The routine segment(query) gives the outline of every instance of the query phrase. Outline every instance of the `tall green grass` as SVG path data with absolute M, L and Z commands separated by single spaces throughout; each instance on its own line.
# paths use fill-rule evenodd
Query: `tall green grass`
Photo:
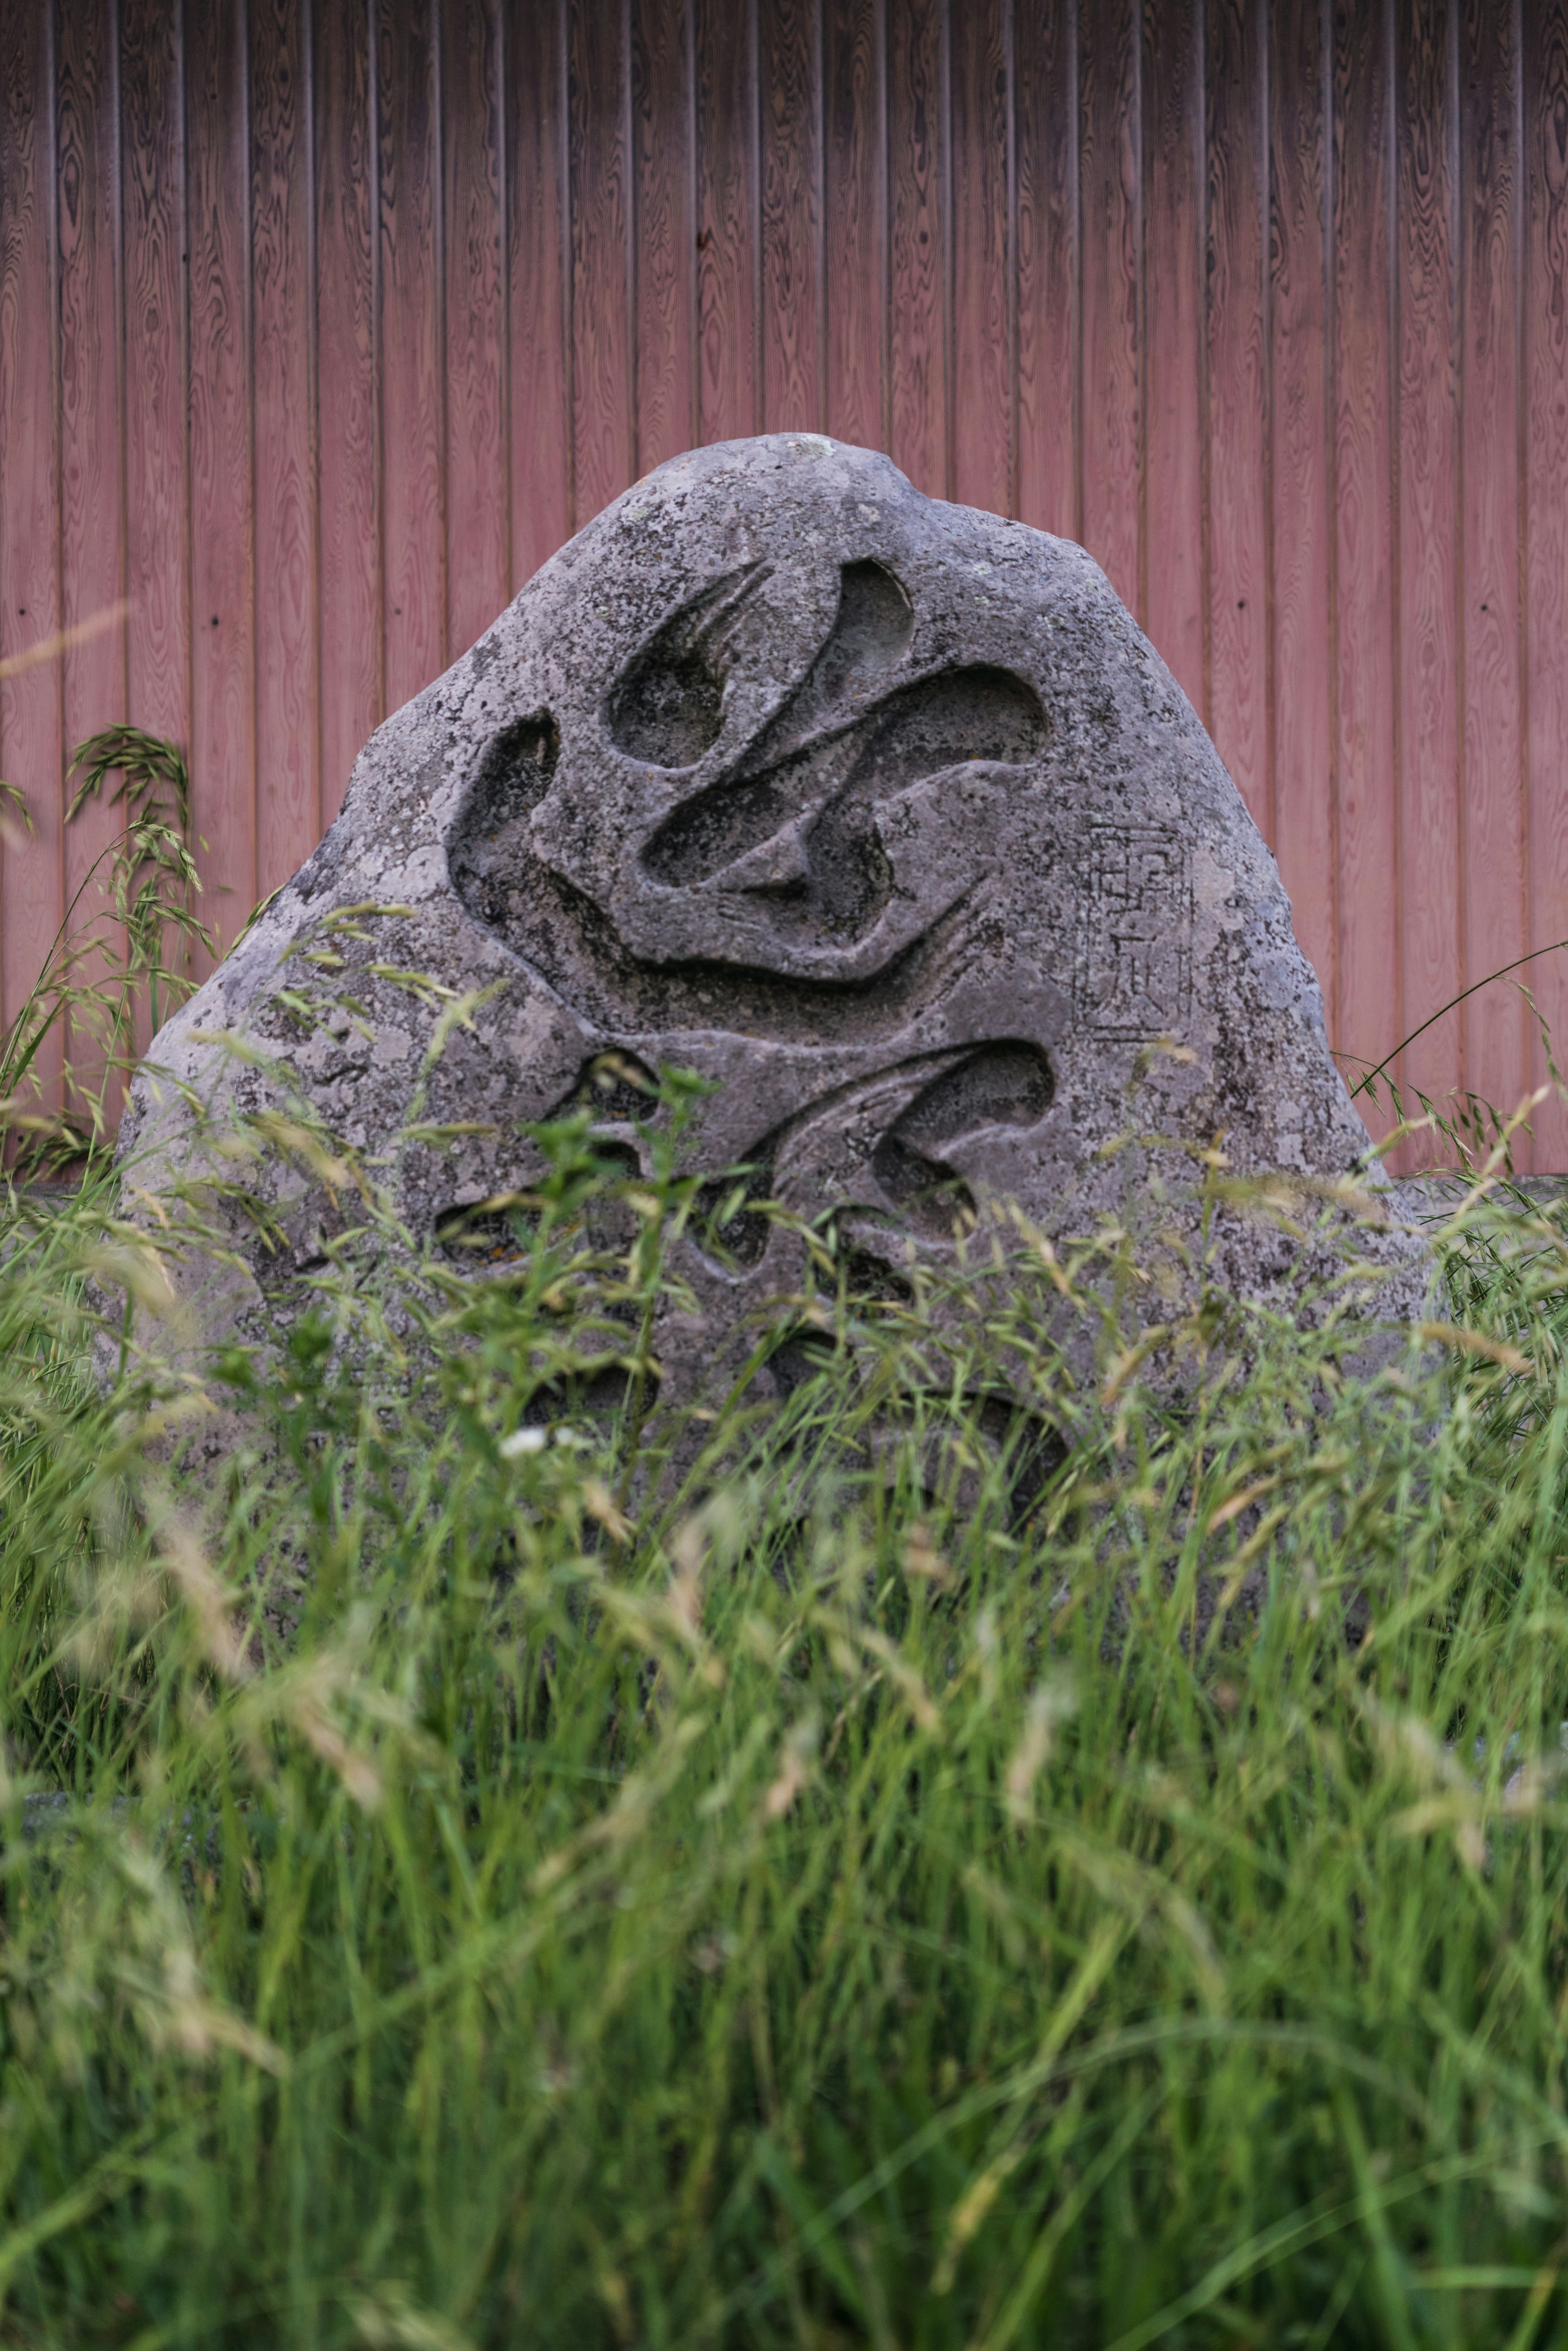
M 93 858 L 68 905 L 36 981 L 0 1034 L 0 1158 L 34 1175 L 85 1166 L 113 1148 L 126 1082 L 154 1032 L 193 988 L 196 951 L 214 952 L 214 941 L 194 911 L 202 885 L 194 862 L 190 777 L 179 745 L 120 723 L 88 738 L 75 751 L 67 778 L 81 777 L 64 815 L 68 826 L 93 801 L 104 800 L 120 816 L 120 829 Z M 0 781 L 0 837 L 32 823 L 26 795 L 14 784 Z
M 1364 1328 L 1325 1301 L 1312 1330 L 1205 1298 L 1173 1335 L 1179 1384 L 1149 1383 L 1117 1306 L 1138 1284 L 1135 1243 L 1112 1228 L 1051 1252 L 975 1238 L 968 1275 L 905 1306 L 813 1289 L 775 1327 L 812 1323 L 816 1351 L 779 1411 L 743 1384 L 700 1419 L 662 1411 L 652 1355 L 671 1236 L 695 1204 L 677 1157 L 618 1204 L 640 1222 L 619 1256 L 585 1126 L 565 1124 L 513 1270 L 467 1279 L 439 1256 L 381 1254 L 374 1198 L 277 1353 L 197 1380 L 163 1340 L 158 1248 L 98 1189 L 52 1215 L 13 1202 L 0 1255 L 0 2337 L 26 2346 L 1542 2346 L 1568 2338 L 1568 1233 L 1560 1216 L 1483 1184 L 1436 1229 L 1453 1330 L 1367 1364 Z M 222 1467 L 181 1467 L 217 1409 L 239 1434 Z

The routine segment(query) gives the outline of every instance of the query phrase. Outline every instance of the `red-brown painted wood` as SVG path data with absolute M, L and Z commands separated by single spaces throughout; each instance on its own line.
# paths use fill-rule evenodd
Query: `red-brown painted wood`
M 1173 0 L 1144 11 L 1145 321 L 1147 573 L 1147 628 L 1195 707 L 1202 711 L 1207 702 L 1203 396 L 1204 376 L 1204 186 L 1201 0 Z
M 1461 663 L 1458 632 L 1460 514 L 1457 357 L 1458 286 L 1452 158 L 1454 89 L 1446 0 L 1396 0 L 1398 382 L 1400 440 L 1398 489 L 1399 712 L 1404 1020 L 1412 1030 L 1460 991 L 1467 965 L 1461 792 Z M 1428 1098 L 1449 1098 L 1465 1084 L 1465 1008 L 1437 1020 L 1403 1061 L 1405 1081 Z
M 189 635 L 188 512 L 186 491 L 188 382 L 184 330 L 185 152 L 180 45 L 168 11 L 153 0 L 126 0 L 120 15 L 120 68 L 124 361 L 123 444 L 126 455 L 127 565 L 132 600 L 128 633 L 131 707 L 139 724 L 188 738 Z
M 698 438 L 704 444 L 755 433 L 761 428 L 763 403 L 760 300 L 761 246 L 758 99 L 758 0 L 691 0 L 696 25 L 695 110 L 697 169 Z
M 1207 476 L 1209 487 L 1209 702 L 1205 721 L 1256 823 L 1275 844 L 1270 717 L 1267 327 L 1264 229 L 1268 196 L 1265 51 L 1261 0 L 1208 0 L 1206 27 L 1207 227 Z
M 1080 24 L 1080 122 L 1083 538 L 1124 602 L 1142 619 L 1146 610 L 1143 386 L 1142 148 L 1141 21 L 1135 0 L 1104 0 L 1082 13 Z
M 186 163 L 182 52 L 178 27 L 160 0 L 125 0 L 120 14 L 120 83 L 123 274 L 126 569 L 130 596 L 127 707 L 134 723 L 188 745 L 191 738 L 190 517 L 188 492 L 189 376 L 186 340 Z
M 947 350 L 949 286 L 946 263 L 949 173 L 946 26 L 937 0 L 887 0 L 891 359 L 890 454 L 915 486 L 930 496 L 950 496 Z
M 506 507 L 502 143 L 499 0 L 469 0 L 463 8 L 444 7 L 442 16 L 442 76 L 445 303 L 443 339 L 446 365 L 448 644 L 454 658 L 481 636 L 508 599 L 509 537 Z
M 444 240 L 442 233 L 438 59 L 433 34 L 441 0 L 375 0 L 379 218 L 378 265 L 384 669 L 388 708 L 398 708 L 443 669 L 446 661 L 446 452 L 443 309 Z
M 888 445 L 887 389 L 888 268 L 887 81 L 884 0 L 821 0 L 824 16 L 825 135 L 823 213 L 829 253 L 824 267 L 825 344 L 824 429 L 840 439 L 863 445 Z
M 1017 9 L 1014 20 L 1016 201 L 1017 465 L 1018 512 L 1031 526 L 1069 537 L 1082 536 L 1082 385 L 1078 364 L 1080 284 L 1077 20 L 1079 0 L 1049 0 L 1049 5 Z
M 1564 779 L 1568 778 L 1568 0 L 1536 0 L 1527 13 L 1523 85 L 1523 274 L 1525 488 L 1524 634 L 1529 855 L 1527 877 L 1531 945 L 1541 948 L 1568 937 L 1568 822 L 1564 821 Z M 1523 975 L 1552 1031 L 1559 1068 L 1568 1039 L 1568 950 L 1541 956 Z M 1568 1113 L 1556 1097 L 1535 1114 L 1536 1165 L 1568 1170 Z
M 1397 631 L 1394 559 L 1395 400 L 1391 364 L 1392 92 L 1389 0 L 1336 10 L 1334 30 L 1333 262 L 1334 512 L 1333 591 L 1340 908 L 1338 1044 L 1352 1085 L 1404 1035 L 1400 954 L 1400 859 L 1396 746 L 1395 668 Z M 1376 1103 L 1363 1096 L 1362 1109 L 1378 1136 L 1393 1123 L 1381 1086 Z
M 42 933 L 112 829 L 101 810 L 61 838 L 59 771 L 68 745 L 121 714 L 190 744 L 211 914 L 225 930 L 309 849 L 375 719 L 428 682 L 567 536 L 635 475 L 691 443 L 786 424 L 887 447 L 920 485 L 1082 536 L 1152 630 L 1278 850 L 1341 1048 L 1375 1060 L 1461 986 L 1568 929 L 1568 43 L 1562 0 L 18 0 L 0 79 L 6 144 L 0 192 L 0 648 L 43 611 L 74 623 L 130 593 L 131 619 L 0 695 L 0 767 L 26 760 L 41 827 L 0 886 L 0 985 L 11 1003 L 34 973 Z M 1416 1082 L 1510 1102 L 1544 1065 L 1518 991 L 1498 984 L 1448 1018 L 1409 1057 Z M 1568 953 L 1526 974 L 1554 1028 L 1568 1032 Z M 1538 1114 L 1534 1163 L 1568 1166 L 1568 1118 L 1555 1102 Z
M 1461 307 L 1463 810 L 1467 984 L 1515 961 L 1526 951 L 1526 848 L 1521 713 L 1520 460 L 1516 221 L 1519 199 L 1517 58 L 1511 14 L 1485 0 L 1463 0 L 1458 25 Z M 1517 983 L 1527 972 L 1473 996 L 1468 1008 L 1467 1063 L 1470 1084 L 1505 1113 L 1517 1108 L 1528 1087 L 1531 1056 L 1531 1024 Z
M 118 271 L 118 127 L 114 52 L 100 0 L 63 0 L 58 17 L 56 215 L 58 258 L 59 496 L 63 622 L 68 629 L 92 622 L 119 604 L 125 590 L 121 460 L 121 331 Z M 87 737 L 126 715 L 126 638 L 123 622 L 81 639 L 61 662 L 62 740 L 67 755 Z M 96 800 L 64 831 L 64 901 L 85 919 L 104 911 L 102 859 L 119 827 L 109 806 Z M 208 793 L 209 809 L 224 802 L 226 822 L 251 823 L 253 763 L 243 758 L 225 772 L 226 789 Z M 72 1059 L 97 1065 L 90 1037 L 79 1034 L 71 1040 Z M 0 892 L 0 930 L 4 930 L 12 899 L 8 882 Z M 47 796 L 58 790 L 57 778 L 36 778 Z M 210 892 L 204 912 L 210 921 L 216 910 Z M 222 878 L 215 854 L 210 871 Z
M 0 415 L 44 420 L 37 463 L 26 470 L 7 464 L 0 487 L 0 664 L 23 654 L 57 632 L 61 602 L 57 482 L 54 105 L 47 22 L 36 15 L 0 54 Z M 51 663 L 0 678 L 0 774 L 27 796 L 34 830 L 26 840 L 8 815 L 3 858 L 5 922 L 0 933 L 5 1017 L 16 1016 L 43 962 L 62 911 L 63 853 L 59 777 L 63 756 L 59 667 Z
M 205 889 L 202 912 L 220 946 L 236 936 L 258 896 L 254 796 L 235 792 L 232 780 L 256 773 L 256 633 L 254 593 L 252 370 L 249 270 L 252 194 L 247 166 L 246 20 L 241 0 L 215 0 L 188 21 L 186 58 L 187 188 L 189 266 L 192 697 L 190 751 L 193 813 Z
M 1324 14 L 1317 0 L 1272 0 L 1270 22 L 1270 147 L 1271 205 L 1269 362 L 1271 475 L 1273 749 L 1275 844 L 1299 938 L 1319 973 L 1331 1032 L 1338 1035 L 1335 782 L 1330 617 L 1333 495 L 1329 405 L 1328 265 L 1331 245 L 1325 198 L 1330 131 L 1322 103 L 1328 80 Z
M 632 103 L 629 26 L 623 0 L 573 0 L 570 23 L 570 147 L 572 179 L 572 423 L 580 527 L 620 494 L 634 476 L 636 428 L 631 328 L 635 308 L 635 256 L 632 207 Z
M 639 475 L 691 446 L 697 436 L 695 404 L 695 160 L 691 20 L 687 5 L 672 6 L 667 0 L 633 0 L 632 21 L 632 125 L 637 259 L 634 333 L 636 442 L 632 465 Z
M 763 421 L 767 430 L 821 430 L 824 396 L 822 186 L 820 0 L 774 0 L 758 16 L 761 161 Z
M 324 820 L 337 814 L 357 752 L 387 707 L 382 627 L 382 554 L 379 485 L 376 257 L 378 214 L 371 19 L 366 6 L 319 8 L 314 20 L 318 455 L 319 635 L 321 682 L 319 774 Z
M 309 63 L 305 49 L 300 0 L 250 0 L 252 277 L 256 442 L 255 539 L 257 590 L 256 745 L 258 771 L 268 778 L 268 791 L 256 811 L 257 882 L 263 893 L 281 886 L 309 853 L 323 829 L 319 782 L 317 499 L 312 402 L 314 366 L 310 196 Z
M 1005 0 L 974 0 L 953 13 L 950 34 L 952 226 L 949 418 L 951 496 L 962 503 L 1008 514 L 1016 512 L 1015 423 L 1017 402 L 1015 232 L 1016 165 L 1012 113 L 1013 12 Z
M 503 30 L 507 174 L 508 431 L 512 594 L 570 535 L 577 525 L 571 425 L 575 406 L 571 372 L 567 0 L 506 0 Z

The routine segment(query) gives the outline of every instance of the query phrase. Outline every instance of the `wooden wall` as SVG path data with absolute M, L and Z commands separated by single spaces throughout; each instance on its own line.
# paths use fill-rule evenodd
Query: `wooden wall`
M 60 824 L 66 747 L 120 714 L 190 744 L 210 911 L 225 935 L 314 845 L 370 727 L 460 653 L 549 551 L 641 472 L 694 442 L 786 426 L 884 446 L 920 486 L 1078 537 L 1097 555 L 1187 688 L 1281 863 L 1340 1049 L 1375 1058 L 1469 981 L 1568 932 L 1568 0 L 3 0 L 0 47 L 0 662 L 129 598 L 129 617 L 0 685 L 0 772 L 29 792 L 37 831 L 0 849 L 0 993 L 13 1011 L 103 830 Z M 1542 1066 L 1525 1000 L 1495 985 L 1437 1024 L 1407 1058 L 1410 1078 L 1513 1103 Z M 1568 954 L 1525 971 L 1568 1049 Z M 1538 1119 L 1537 1165 L 1568 1169 L 1568 1120 L 1553 1107 Z

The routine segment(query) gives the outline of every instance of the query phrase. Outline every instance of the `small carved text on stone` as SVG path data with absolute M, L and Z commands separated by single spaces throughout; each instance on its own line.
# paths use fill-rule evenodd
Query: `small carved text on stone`
M 1190 990 L 1190 886 L 1184 844 L 1176 833 L 1164 828 L 1098 822 L 1092 827 L 1089 883 L 1083 902 L 1083 935 L 1079 967 L 1082 1014 L 1093 1034 L 1104 1038 L 1146 1038 L 1180 1029 L 1188 1015 Z

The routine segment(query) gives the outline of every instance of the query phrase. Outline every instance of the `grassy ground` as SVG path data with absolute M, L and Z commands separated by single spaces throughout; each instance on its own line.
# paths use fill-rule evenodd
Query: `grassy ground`
M 197 1403 L 131 1335 L 107 1387 L 91 1375 L 93 1278 L 151 1299 L 158 1271 L 95 1193 L 49 1216 L 13 1205 L 0 1237 L 0 2342 L 31 2346 L 1542 2346 L 1568 2339 L 1568 1238 L 1550 1213 L 1493 1198 L 1447 1228 L 1451 1312 L 1471 1340 L 1358 1372 L 1333 1314 L 1314 1334 L 1208 1311 L 1188 1323 L 1181 1409 L 1145 1389 L 1103 1309 L 1131 1270 L 1114 1233 L 938 1311 L 840 1301 L 782 1420 L 725 1411 L 683 1489 L 657 1472 L 672 1439 L 634 1367 L 682 1186 L 672 1179 L 624 1265 L 592 1255 L 580 1146 L 567 1134 L 544 1227 L 515 1278 L 465 1289 L 438 1264 L 378 1286 L 348 1242 L 280 1368 L 226 1367 L 256 1436 L 216 1487 L 183 1482 L 169 1445 Z M 1007 1380 L 1068 1443 L 1064 1460 L 977 1402 Z M 632 1363 L 622 1410 L 595 1422 L 581 1403 L 605 1357 Z M 1029 1346 L 1044 1300 L 1082 1353 Z

